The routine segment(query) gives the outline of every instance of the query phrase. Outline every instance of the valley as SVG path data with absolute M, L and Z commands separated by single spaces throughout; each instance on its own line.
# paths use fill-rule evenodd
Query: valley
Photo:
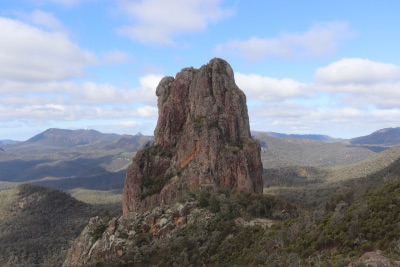
M 50 129 L 24 142 L 17 142 L 3 146 L 3 150 L 0 154 L 0 190 L 14 187 L 23 183 L 30 183 L 67 191 L 73 190 L 70 192 L 79 198 L 91 195 L 98 198 L 99 190 L 109 192 L 103 195 L 103 199 L 119 199 L 125 178 L 126 169 L 138 149 L 148 142 L 152 141 L 152 137 L 139 134 L 135 136 L 129 135 L 105 134 L 92 130 L 78 130 L 74 131 L 61 129 Z M 106 200 L 98 200 L 102 203 Z

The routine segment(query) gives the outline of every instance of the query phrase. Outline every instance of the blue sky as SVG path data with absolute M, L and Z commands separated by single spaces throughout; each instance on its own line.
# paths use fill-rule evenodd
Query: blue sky
M 155 88 L 163 76 L 173 76 L 183 68 L 191 66 L 198 68 L 214 57 L 221 57 L 230 63 L 235 73 L 236 84 L 247 94 L 251 130 L 306 134 L 326 134 L 337 137 L 348 138 L 365 135 L 382 128 L 400 126 L 400 40 L 398 33 L 400 2 L 396 0 L 279 1 L 231 0 L 17 0 L 0 2 L 0 135 L 0 139 L 24 140 L 51 127 L 69 129 L 90 128 L 105 132 L 132 134 L 139 132 L 152 136 L 157 119 Z

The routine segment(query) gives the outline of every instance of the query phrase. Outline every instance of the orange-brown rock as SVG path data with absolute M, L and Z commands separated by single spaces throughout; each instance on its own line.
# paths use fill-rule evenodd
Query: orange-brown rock
M 190 190 L 194 188 L 207 186 L 215 188 L 235 188 L 253 192 L 262 192 L 262 168 L 259 143 L 251 138 L 245 94 L 235 85 L 233 70 L 227 62 L 221 59 L 215 58 L 199 69 L 185 68 L 174 77 L 164 77 L 160 82 L 156 90 L 158 101 L 159 118 L 155 131 L 155 142 L 139 152 L 128 169 L 122 201 L 124 215 L 139 208 L 144 208 L 154 205 L 167 204 L 180 195 L 182 190 Z

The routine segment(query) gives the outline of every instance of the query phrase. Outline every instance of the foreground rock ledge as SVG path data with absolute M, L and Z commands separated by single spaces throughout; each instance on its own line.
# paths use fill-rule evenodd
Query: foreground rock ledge
M 159 118 L 155 131 L 155 142 L 138 152 L 128 169 L 123 194 L 122 206 L 124 216 L 133 211 L 144 208 L 166 204 L 177 198 L 183 190 L 192 190 L 199 187 L 226 188 L 231 189 L 235 188 L 252 192 L 262 192 L 262 167 L 259 143 L 251 138 L 245 94 L 235 85 L 233 70 L 227 62 L 221 59 L 215 58 L 199 69 L 185 68 L 174 77 L 164 77 L 160 82 L 156 90 L 158 101 Z

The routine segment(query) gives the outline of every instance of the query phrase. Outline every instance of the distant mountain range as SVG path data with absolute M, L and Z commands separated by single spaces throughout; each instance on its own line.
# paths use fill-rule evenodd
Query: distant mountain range
M 327 135 L 309 134 L 288 134 L 272 132 L 261 132 L 255 131 L 251 133 L 254 135 L 261 133 L 273 137 L 283 138 L 304 139 L 327 142 L 329 143 L 338 142 L 344 142 L 349 143 L 355 145 L 363 145 L 386 146 L 400 146 L 400 127 L 395 128 L 387 128 L 381 129 L 370 134 L 365 136 L 348 139 L 343 139 L 332 137 Z
M 153 141 L 153 136 L 142 135 L 140 132 L 134 135 L 122 135 L 111 133 L 104 133 L 94 130 L 72 130 L 52 128 L 36 135 L 24 142 L 11 140 L 0 140 L 0 145 L 4 150 L 4 146 L 10 146 L 14 147 L 16 145 L 21 147 L 25 146 L 39 145 L 47 147 L 63 147 L 68 148 L 88 146 L 98 148 L 117 149 L 121 148 L 128 149 L 132 151 L 136 151 L 147 142 Z M 273 137 L 284 138 L 303 139 L 319 141 L 331 143 L 336 142 L 347 142 L 354 145 L 367 145 L 390 146 L 400 146 L 400 127 L 396 128 L 385 128 L 368 135 L 349 139 L 336 138 L 328 135 L 312 134 L 289 134 L 273 132 L 252 131 L 253 136 L 260 133 Z
M 400 144 L 400 127 L 396 127 L 398 128 L 387 128 L 379 130 L 369 135 L 350 139 L 350 143 L 360 145 L 358 144 L 371 145 L 392 146 L 399 146 Z
M 339 142 L 343 141 L 343 139 L 332 137 L 327 135 L 311 134 L 288 134 L 273 132 L 261 132 L 255 131 L 251 133 L 254 135 L 256 135 L 258 133 L 263 133 L 267 135 L 272 137 L 285 138 L 305 139 L 313 140 L 317 141 L 330 142 Z
M 140 149 L 144 144 L 153 140 L 153 136 L 145 136 L 140 133 L 133 135 L 120 135 L 112 133 L 104 133 L 94 130 L 83 130 L 85 129 L 73 130 L 52 128 L 34 136 L 26 141 L 20 142 L 12 141 L 8 140 L 7 146 L 2 146 L 3 150 L 13 153 L 19 152 L 30 153 L 45 153 L 55 151 L 59 151 L 59 149 L 70 150 L 78 149 L 83 150 L 95 150 L 104 149 L 108 150 L 117 149 L 121 149 L 134 152 Z
M 98 190 L 105 189 L 109 190 L 121 188 L 125 178 L 125 170 L 131 161 L 135 152 L 142 148 L 145 144 L 154 140 L 154 136 L 146 136 L 139 133 L 135 135 L 123 135 L 104 133 L 93 130 L 76 130 L 56 129 L 52 128 L 36 135 L 26 141 L 11 143 L 0 147 L 0 181 L 7 182 L 32 182 L 61 189 L 68 190 L 79 187 Z M 358 162 L 386 149 L 388 144 L 393 145 L 400 145 L 400 140 L 394 132 L 399 132 L 400 128 L 380 130 L 368 136 L 347 140 L 338 139 L 326 135 L 306 134 L 308 135 L 287 134 L 272 132 L 253 132 L 253 136 L 260 141 L 263 150 L 262 157 L 265 168 L 269 168 L 289 166 L 339 166 Z
M 84 145 L 96 143 L 107 142 L 107 143 L 114 140 L 117 140 L 120 136 L 116 134 L 106 134 L 99 132 L 95 130 L 82 130 L 84 129 L 76 130 L 71 130 L 51 128 L 27 140 L 26 143 L 34 143 L 43 145 L 62 146 L 68 147 Z
M 20 142 L 21 141 L 16 141 L 7 139 L 5 140 L 0 140 L 0 146 L 6 145 L 10 145 L 15 144 Z

